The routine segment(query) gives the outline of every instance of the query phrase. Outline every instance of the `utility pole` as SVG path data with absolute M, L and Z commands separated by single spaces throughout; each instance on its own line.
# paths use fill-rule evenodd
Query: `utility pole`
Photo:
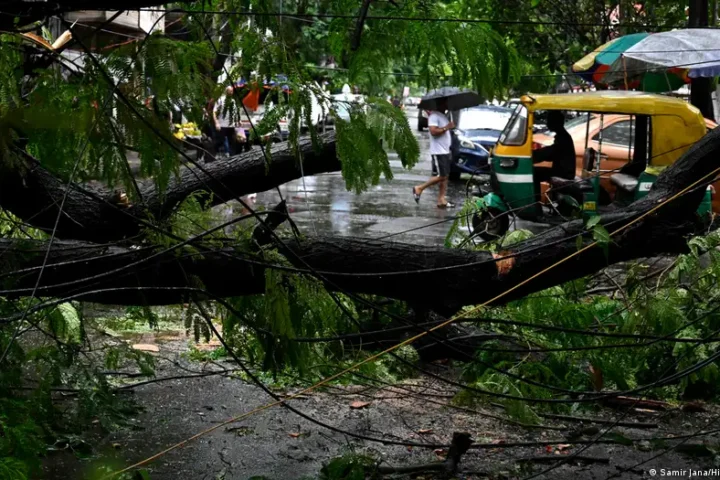
M 691 81 L 691 94 L 690 99 L 692 104 L 700 110 L 704 117 L 709 119 L 714 120 L 714 111 L 712 103 L 712 78 L 693 78 Z M 709 26 L 709 4 L 708 0 L 689 0 L 689 13 L 688 28 L 701 28 Z

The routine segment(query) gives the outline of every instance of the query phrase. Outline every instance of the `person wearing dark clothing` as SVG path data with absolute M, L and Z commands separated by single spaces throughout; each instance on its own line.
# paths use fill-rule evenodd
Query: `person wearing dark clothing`
M 564 114 L 559 111 L 550 111 L 548 115 L 547 124 L 548 129 L 555 133 L 553 144 L 534 151 L 532 157 L 533 163 L 552 162 L 552 167 L 534 167 L 534 179 L 536 199 L 540 201 L 540 182 L 550 182 L 551 177 L 558 177 L 571 180 L 575 179 L 576 169 L 576 156 L 574 142 L 571 136 L 566 130 L 564 126 L 565 120 Z

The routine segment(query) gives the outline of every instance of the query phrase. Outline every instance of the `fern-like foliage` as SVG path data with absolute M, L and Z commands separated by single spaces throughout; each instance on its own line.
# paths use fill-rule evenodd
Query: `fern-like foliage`
M 483 96 L 490 99 L 505 93 L 508 87 L 519 78 L 520 71 L 518 54 L 490 25 L 478 23 L 438 22 L 419 19 L 462 17 L 459 4 L 428 3 L 419 0 L 403 2 L 401 7 L 393 10 L 392 15 L 398 17 L 409 17 L 408 21 L 392 20 L 380 20 L 368 22 L 359 49 L 352 53 L 350 67 L 350 81 L 371 85 L 383 85 L 381 79 L 398 59 L 419 65 L 421 82 L 431 87 L 447 82 L 457 85 L 471 86 Z M 352 19 L 337 19 L 330 25 L 330 29 L 337 38 L 331 45 L 334 49 L 333 53 L 340 58 L 348 54 L 348 44 L 341 39 L 344 32 L 352 31 L 353 23 Z M 338 8 L 357 8 L 356 2 L 338 2 Z
M 187 117 L 201 122 L 208 80 L 205 74 L 210 57 L 207 43 L 180 42 L 155 34 L 140 42 L 103 53 L 93 52 L 94 60 L 84 57 L 85 67 L 81 74 L 67 76 L 62 69 L 47 69 L 37 72 L 31 83 L 20 81 L 16 73 L 23 63 L 16 51 L 20 44 L 18 39 L 7 35 L 0 49 L 0 62 L 3 66 L 0 76 L 0 113 L 4 158 L 13 158 L 7 155 L 10 140 L 19 136 L 27 137 L 27 150 L 52 171 L 64 178 L 75 170 L 75 180 L 100 179 L 113 187 L 122 182 L 131 198 L 134 194 L 127 166 L 130 150 L 138 153 L 142 174 L 154 178 L 162 190 L 178 167 L 178 153 L 168 144 L 175 141 L 170 132 L 169 112 L 176 106 L 183 106 Z
M 648 269 L 638 265 L 629 266 L 621 291 L 612 295 L 587 295 L 588 283 L 585 279 L 554 287 L 488 312 L 490 316 L 522 323 L 525 326 L 499 325 L 493 327 L 499 332 L 520 336 L 536 349 L 558 349 L 540 354 L 543 361 L 526 361 L 502 349 L 506 347 L 500 344 L 490 346 L 477 354 L 483 363 L 466 366 L 465 377 L 476 386 L 494 392 L 509 394 L 522 398 L 547 398 L 558 393 L 545 388 L 518 381 L 487 366 L 489 364 L 535 382 L 576 391 L 609 390 L 629 390 L 684 370 L 709 359 L 716 351 L 705 340 L 716 335 L 720 328 L 718 279 L 720 274 L 720 255 L 715 249 L 720 243 L 720 235 L 714 234 L 690 240 L 691 253 L 680 256 L 671 268 L 667 268 L 659 280 L 647 281 Z M 718 362 L 709 362 L 704 368 L 671 384 L 646 390 L 645 394 L 651 397 L 674 400 L 689 396 L 716 397 L 719 392 L 714 386 L 720 377 Z M 655 336 L 661 338 L 683 338 L 696 342 L 651 341 L 639 339 L 561 332 L 536 329 L 532 325 L 557 327 L 570 330 L 613 334 Z M 527 405 L 521 408 L 516 400 L 506 404 L 509 413 L 526 422 L 534 415 Z M 465 392 L 458 399 L 468 403 L 479 400 L 471 393 Z M 546 404 L 532 409 L 549 408 Z M 568 409 L 556 404 L 555 409 Z
M 244 297 L 232 300 L 233 311 L 226 312 L 224 316 L 223 332 L 226 337 L 254 362 L 262 365 L 263 369 L 278 372 L 290 367 L 304 373 L 313 360 L 323 358 L 332 352 L 323 347 L 309 343 L 301 343 L 293 341 L 298 337 L 332 334 L 338 331 L 351 331 L 355 328 L 338 309 L 337 304 L 319 281 L 285 274 L 279 271 L 267 270 L 266 274 L 266 293 L 259 297 Z M 341 296 L 340 300 L 351 314 L 357 314 L 352 302 Z M 284 261 L 278 257 L 272 256 L 277 261 Z
M 348 190 L 353 190 L 358 193 L 366 190 L 369 186 L 378 184 L 382 175 L 392 180 L 392 172 L 389 165 L 387 154 L 380 143 L 381 139 L 374 130 L 368 127 L 367 114 L 359 109 L 352 109 L 349 121 L 336 120 L 337 142 L 337 154 L 342 164 L 342 171 Z

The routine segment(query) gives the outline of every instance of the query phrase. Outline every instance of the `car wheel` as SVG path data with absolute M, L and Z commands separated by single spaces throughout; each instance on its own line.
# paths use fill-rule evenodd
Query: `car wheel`
M 457 181 L 460 180 L 461 176 L 461 172 L 453 171 L 451 171 L 448 176 L 449 180 L 453 181 Z
M 479 213 L 473 214 L 472 221 L 473 230 L 472 234 L 480 236 L 484 240 L 488 241 L 495 240 L 503 236 L 509 229 L 509 214 L 493 208 L 490 208 Z

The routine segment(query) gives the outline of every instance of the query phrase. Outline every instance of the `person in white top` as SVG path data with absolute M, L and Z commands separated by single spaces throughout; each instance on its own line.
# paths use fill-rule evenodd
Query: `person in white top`
M 439 183 L 439 190 L 437 204 L 437 208 L 447 208 L 455 206 L 446 199 L 447 186 L 448 184 L 448 177 L 452 160 L 451 149 L 452 140 L 450 130 L 455 129 L 455 124 L 447 118 L 445 113 L 447 110 L 447 99 L 438 101 L 438 111 L 432 111 L 429 116 L 428 121 L 430 136 L 430 152 L 433 161 L 437 168 L 437 176 L 433 176 L 425 183 L 421 185 L 413 187 L 412 192 L 416 203 L 419 203 L 420 197 L 425 189 Z
M 228 101 L 234 94 L 234 88 L 230 86 L 226 88 L 224 95 L 217 100 L 212 111 L 213 121 L 217 133 L 216 146 L 223 146 L 227 155 L 235 155 L 240 153 L 241 149 L 239 145 L 248 142 L 244 130 L 239 127 L 239 122 L 233 120 L 225 111 L 225 106 Z

